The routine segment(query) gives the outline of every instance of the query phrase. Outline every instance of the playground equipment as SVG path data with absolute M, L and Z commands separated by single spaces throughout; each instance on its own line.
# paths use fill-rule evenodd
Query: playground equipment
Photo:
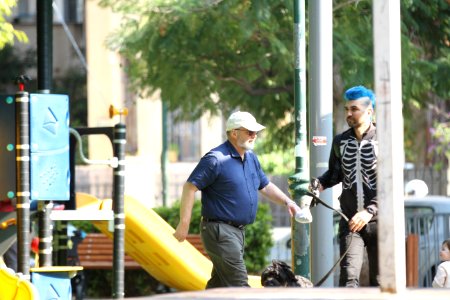
M 114 240 L 113 267 L 113 286 L 112 297 L 117 298 L 124 298 L 124 250 L 140 264 L 146 271 L 166 285 L 181 290 L 200 290 L 204 288 L 212 270 L 212 263 L 188 242 L 179 243 L 173 236 L 174 229 L 163 220 L 152 210 L 133 198 L 128 198 L 124 206 L 124 188 L 126 128 L 121 119 L 127 114 L 127 110 L 110 107 L 110 118 L 120 115 L 120 121 L 113 127 L 89 128 L 69 128 L 68 96 L 49 94 L 27 94 L 22 83 L 15 97 L 9 96 L 1 98 L 0 114 L 2 133 L 0 143 L 1 148 L 0 157 L 3 170 L 0 174 L 4 180 L 0 182 L 0 199 L 17 200 L 15 212 L 0 215 L 0 256 L 14 242 L 17 232 L 18 250 L 18 271 L 23 275 L 12 280 L 9 271 L 3 271 L 0 281 L 0 285 L 13 284 L 31 290 L 29 298 L 23 296 L 19 299 L 33 299 L 37 297 L 24 281 L 30 281 L 38 287 L 39 299 L 71 299 L 70 278 L 83 268 L 65 266 L 67 255 L 67 220 L 92 220 L 96 226 Z M 78 196 L 85 206 L 95 208 L 90 214 L 77 208 L 74 182 L 75 170 L 75 152 L 77 148 L 81 151 L 81 135 L 102 134 L 107 136 L 113 145 L 113 158 L 108 160 L 89 160 L 80 152 L 81 159 L 87 164 L 106 164 L 113 168 L 113 183 L 112 200 L 102 201 L 92 196 Z M 39 266 L 30 269 L 30 207 L 38 202 L 39 230 Z M 52 210 L 53 201 L 64 201 L 67 210 Z M 250 286 L 260 287 L 260 277 L 250 276 Z M 56 234 L 54 239 L 51 229 L 51 222 L 56 222 Z M 10 124 L 17 124 L 14 129 Z M 128 242 L 125 246 L 125 235 Z M 57 266 L 53 266 L 54 260 Z
M 65 299 L 71 297 L 70 278 L 80 267 L 51 267 L 52 241 L 52 235 L 50 223 L 48 216 L 53 200 L 64 201 L 70 200 L 69 186 L 70 182 L 69 159 L 69 113 L 68 96 L 64 95 L 44 94 L 30 94 L 24 90 L 25 75 L 17 78 L 19 90 L 14 97 L 10 96 L 2 97 L 1 110 L 2 128 L 1 142 L 4 153 L 0 153 L 2 157 L 2 176 L 5 180 L 0 183 L 0 199 L 7 199 L 11 202 L 15 202 L 15 212 L 3 213 L 0 233 L 1 255 L 14 241 L 16 231 L 18 244 L 17 269 L 20 275 L 17 280 L 31 280 L 38 287 L 40 299 L 55 299 L 55 295 L 67 295 L 59 299 Z M 31 219 L 30 210 L 31 204 L 39 202 L 39 261 L 41 265 L 31 269 L 32 274 L 30 277 L 30 231 Z M 47 277 L 53 278 L 48 282 Z M 17 295 L 10 299 L 17 299 Z M 10 124 L 5 124 L 5 120 Z
M 74 202 L 74 187 L 71 181 L 71 170 L 74 175 L 74 154 L 70 160 L 69 153 L 69 113 L 68 96 L 51 94 L 30 94 L 24 90 L 25 75 L 18 77 L 19 90 L 15 96 L 7 96 L 2 98 L 0 110 L 2 123 L 1 148 L 6 153 L 0 153 L 2 166 L 2 180 L 0 184 L 0 199 L 8 199 L 12 202 L 16 201 L 15 207 L 17 224 L 18 256 L 18 269 L 24 279 L 37 281 L 44 276 L 30 276 L 30 211 L 31 203 L 38 202 L 39 226 L 39 261 L 42 268 L 33 268 L 32 272 L 51 274 L 58 272 L 72 273 L 80 267 L 63 269 L 60 267 L 51 269 L 53 247 L 61 260 L 65 257 L 64 248 L 67 244 L 67 229 L 62 226 L 58 229 L 64 233 L 58 235 L 55 245 L 52 245 L 51 216 L 52 201 L 68 201 L 69 204 Z M 114 202 L 114 227 L 115 287 L 114 296 L 123 297 L 123 210 L 124 166 L 125 125 L 120 122 L 113 127 L 79 129 L 91 133 L 106 133 L 111 140 L 116 158 L 111 165 L 115 168 L 113 196 Z M 0 240 L 6 249 L 14 241 L 11 231 L 2 230 Z M 111 117 L 117 114 L 124 115 L 127 111 L 111 109 Z
M 0 256 L 0 281 L 2 289 L 0 299 L 36 299 L 38 294 L 36 287 L 28 281 L 15 274 L 11 269 L 7 268 L 2 258 Z
M 126 196 L 125 199 L 125 252 L 137 262 L 150 274 L 159 281 L 170 287 L 185 291 L 201 290 L 205 288 L 206 284 L 210 277 L 212 269 L 212 262 L 187 241 L 181 243 L 173 237 L 174 229 L 156 213 L 150 208 L 145 206 L 142 201 Z M 103 210 L 108 211 L 112 206 L 111 200 L 105 200 L 101 201 L 92 197 L 91 195 L 77 194 L 77 198 L 82 201 L 87 205 L 86 209 Z M 107 222 L 93 221 L 94 225 L 102 231 L 106 236 L 112 237 Z M 249 284 L 253 287 L 261 287 L 260 276 L 249 276 Z

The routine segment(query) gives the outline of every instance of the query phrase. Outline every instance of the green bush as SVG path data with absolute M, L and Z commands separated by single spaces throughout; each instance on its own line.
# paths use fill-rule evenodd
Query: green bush
M 246 226 L 245 253 L 244 259 L 249 273 L 258 274 L 265 268 L 268 262 L 266 258 L 269 251 L 273 245 L 273 241 L 271 235 L 271 228 L 272 217 L 269 204 L 260 202 L 257 213 L 255 222 L 253 224 Z M 171 207 L 159 207 L 154 209 L 161 217 L 173 227 L 176 228 L 179 221 L 180 202 L 176 201 Z M 198 234 L 200 229 L 201 209 L 201 202 L 196 200 L 193 208 L 189 233 L 194 234 Z

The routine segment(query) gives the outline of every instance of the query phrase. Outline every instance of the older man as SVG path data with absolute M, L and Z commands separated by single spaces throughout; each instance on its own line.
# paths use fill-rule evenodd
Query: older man
M 204 246 L 213 264 L 211 277 L 207 284 L 206 288 L 240 286 L 248 286 L 248 276 L 243 257 L 244 253 L 245 226 L 254 222 L 258 204 L 258 190 L 273 202 L 286 206 L 291 217 L 299 208 L 293 201 L 276 186 L 268 180 L 261 167 L 257 157 L 252 151 L 259 132 L 265 128 L 250 113 L 237 111 L 227 119 L 226 127 L 227 141 L 213 149 L 203 156 L 183 187 L 180 212 L 180 221 L 173 235 L 180 241 L 184 241 L 188 233 L 194 200 L 194 195 L 197 190 L 201 190 L 202 210 L 201 235 Z

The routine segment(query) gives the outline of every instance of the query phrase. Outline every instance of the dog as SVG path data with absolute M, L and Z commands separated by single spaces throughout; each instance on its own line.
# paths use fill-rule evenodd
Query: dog
M 276 260 L 272 260 L 272 264 L 265 268 L 261 276 L 261 282 L 262 286 L 267 287 L 296 287 L 309 288 L 313 287 L 313 283 L 308 279 L 299 275 L 295 275 L 289 265 L 282 261 Z

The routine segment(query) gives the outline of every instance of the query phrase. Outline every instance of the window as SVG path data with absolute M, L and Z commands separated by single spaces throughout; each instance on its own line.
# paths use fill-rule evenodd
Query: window
M 72 23 L 81 24 L 83 21 L 83 0 L 65 0 L 64 3 L 64 18 L 67 23 Z
M 177 121 L 177 112 L 168 112 L 168 138 L 169 150 L 173 150 L 177 152 L 177 160 L 186 162 L 197 161 L 200 157 L 200 136 L 201 129 L 199 120 L 195 121 Z

